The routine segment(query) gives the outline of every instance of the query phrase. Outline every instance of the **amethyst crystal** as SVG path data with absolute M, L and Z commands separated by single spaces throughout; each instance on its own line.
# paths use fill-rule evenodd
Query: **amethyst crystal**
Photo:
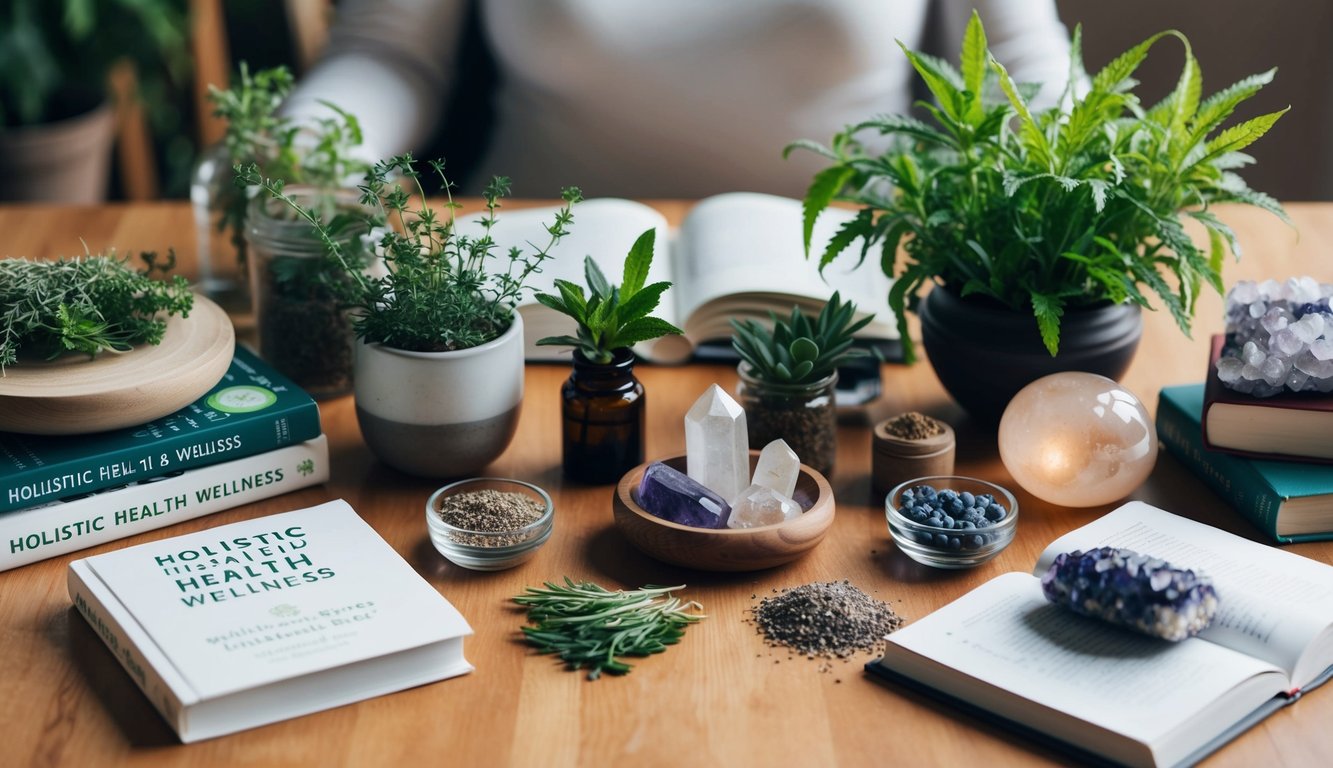
M 655 462 L 646 469 L 638 488 L 636 501 L 648 513 L 674 523 L 704 528 L 725 528 L 731 510 L 727 502 L 697 481 L 661 462 Z
M 1171 641 L 1178 641 L 1194 635 L 1208 626 L 1216 612 L 1218 599 L 1210 578 L 1192 570 L 1177 569 L 1164 561 L 1124 549 L 1103 547 L 1095 550 L 1059 554 L 1041 580 L 1044 594 L 1052 602 L 1083 614 Z
M 1238 281 L 1226 295 L 1226 342 L 1214 373 L 1227 389 L 1259 397 L 1267 397 L 1283 391 L 1333 393 L 1333 312 L 1330 308 L 1333 284 L 1323 284 L 1308 276 L 1281 281 Z

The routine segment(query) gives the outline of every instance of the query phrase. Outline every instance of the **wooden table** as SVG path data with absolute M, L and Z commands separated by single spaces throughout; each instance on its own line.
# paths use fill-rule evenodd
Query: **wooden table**
M 556 532 L 534 560 L 512 571 L 486 574 L 457 569 L 432 550 L 423 521 L 423 503 L 436 483 L 404 476 L 377 462 L 361 441 L 350 396 L 320 404 L 332 452 L 333 480 L 325 485 L 80 552 L 80 556 L 344 497 L 426 578 L 459 608 L 476 630 L 465 649 L 478 671 L 467 676 L 190 746 L 183 747 L 82 619 L 72 611 L 64 586 L 68 555 L 0 574 L 1 763 L 17 765 L 601 765 L 773 765 L 968 764 L 994 766 L 1063 763 L 1063 756 L 923 698 L 867 681 L 860 667 L 868 656 L 830 665 L 768 649 L 745 618 L 756 599 L 784 587 L 846 578 L 912 621 L 1003 571 L 1030 571 L 1038 553 L 1054 537 L 1107 511 L 1060 509 L 1018 492 L 1023 513 L 1016 540 L 998 558 L 975 570 L 949 573 L 914 564 L 889 541 L 882 511 L 869 489 L 870 436 L 867 426 L 842 426 L 836 475 L 837 517 L 826 541 L 797 563 L 763 572 L 732 575 L 691 572 L 653 562 L 632 549 L 611 524 L 611 487 L 582 487 L 563 481 L 560 471 L 557 389 L 569 370 L 559 365 L 527 368 L 527 397 L 517 437 L 490 472 L 534 481 L 551 491 L 557 506 Z M 630 675 L 591 682 L 517 642 L 522 617 L 507 599 L 527 586 L 567 575 L 612 586 L 687 583 L 683 596 L 701 601 L 710 617 L 665 654 L 639 661 Z M 49 257 L 89 251 L 178 248 L 190 273 L 194 234 L 187 205 L 169 203 L 88 208 L 0 207 L 0 256 Z M 1333 205 L 1290 205 L 1295 229 L 1251 209 L 1225 211 L 1246 249 L 1243 260 L 1226 266 L 1226 280 L 1309 274 L 1333 282 Z M 1213 767 L 1325 763 L 1333 750 L 1333 691 L 1320 691 L 1264 722 L 1208 761 Z M 1178 332 L 1165 312 L 1148 313 L 1142 346 L 1124 382 L 1153 409 L 1160 386 L 1202 380 L 1208 335 L 1221 329 L 1221 298 L 1203 296 L 1192 341 Z M 925 410 L 959 427 L 958 471 L 1015 487 L 998 459 L 993 432 L 968 423 L 924 364 L 884 367 L 887 410 Z M 711 382 L 734 388 L 735 371 L 725 366 L 639 367 L 648 395 L 648 457 L 683 451 L 680 419 L 695 397 Z M 1165 455 L 1134 497 L 1256 539 L 1260 535 L 1171 457 Z M 1292 546 L 1288 550 L 1333 564 L 1333 543 Z M 686 205 L 666 202 L 659 207 L 678 221 Z

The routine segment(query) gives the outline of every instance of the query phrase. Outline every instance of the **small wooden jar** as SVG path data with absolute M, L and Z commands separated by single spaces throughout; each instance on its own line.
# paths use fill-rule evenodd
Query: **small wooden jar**
M 915 439 L 899 437 L 890 433 L 889 426 L 894 419 L 888 419 L 877 424 L 873 430 L 872 447 L 872 490 L 874 502 L 882 501 L 891 489 L 900 483 L 917 477 L 951 475 L 954 469 L 956 441 L 953 429 L 947 423 L 932 419 L 944 429 L 941 433 L 930 437 Z

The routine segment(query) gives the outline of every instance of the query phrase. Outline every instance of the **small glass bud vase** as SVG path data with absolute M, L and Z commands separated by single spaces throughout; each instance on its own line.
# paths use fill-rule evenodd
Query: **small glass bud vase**
M 738 367 L 737 399 L 745 410 L 750 449 L 761 449 L 775 439 L 784 439 L 801 461 L 825 476 L 831 475 L 835 462 L 837 439 L 837 420 L 835 402 L 836 371 L 823 379 L 805 384 L 786 384 L 763 381 L 751 375 L 749 364 L 742 362 Z
M 309 223 L 297 218 L 284 201 L 262 196 L 254 198 L 247 212 L 246 234 L 259 352 L 264 359 L 316 398 L 329 398 L 352 391 L 354 336 L 350 320 L 327 284 L 327 279 L 351 279 L 326 262 L 325 246 Z M 303 207 L 320 212 L 328 220 L 338 213 L 360 210 L 359 193 L 350 189 L 327 190 L 293 187 L 285 191 Z M 338 231 L 337 240 L 346 254 L 353 255 L 363 246 L 361 239 L 364 229 L 349 227 Z
M 566 476 L 585 483 L 603 484 L 617 482 L 624 473 L 643 462 L 645 398 L 644 387 L 633 375 L 634 355 L 627 349 L 619 349 L 611 363 L 601 364 L 590 361 L 576 350 L 573 355 L 573 372 L 561 388 L 562 410 L 562 444 L 563 468 Z
M 242 251 L 243 244 L 232 242 L 225 230 L 224 216 L 232 198 L 245 192 L 234 186 L 231 159 L 225 145 L 219 143 L 205 150 L 197 160 L 192 171 L 190 195 L 196 233 L 198 273 L 198 286 L 202 292 L 232 314 L 244 314 L 250 311 L 249 277 Z

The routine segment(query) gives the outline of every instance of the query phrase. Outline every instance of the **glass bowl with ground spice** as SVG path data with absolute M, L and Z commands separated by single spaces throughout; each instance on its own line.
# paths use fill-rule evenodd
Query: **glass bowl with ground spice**
M 549 495 L 540 487 L 523 481 L 501 478 L 473 478 L 452 483 L 435 491 L 426 503 L 426 518 L 432 544 L 445 558 L 462 567 L 482 571 L 501 570 L 515 566 L 531 558 L 550 535 L 553 524 L 554 505 Z
M 885 500 L 886 516 L 891 537 L 901 551 L 913 560 L 937 568 L 954 569 L 969 568 L 988 561 L 1009 545 L 1015 535 L 1019 510 L 1017 501 L 1007 489 L 984 480 L 953 475 L 920 477 L 902 483 L 891 490 Z

